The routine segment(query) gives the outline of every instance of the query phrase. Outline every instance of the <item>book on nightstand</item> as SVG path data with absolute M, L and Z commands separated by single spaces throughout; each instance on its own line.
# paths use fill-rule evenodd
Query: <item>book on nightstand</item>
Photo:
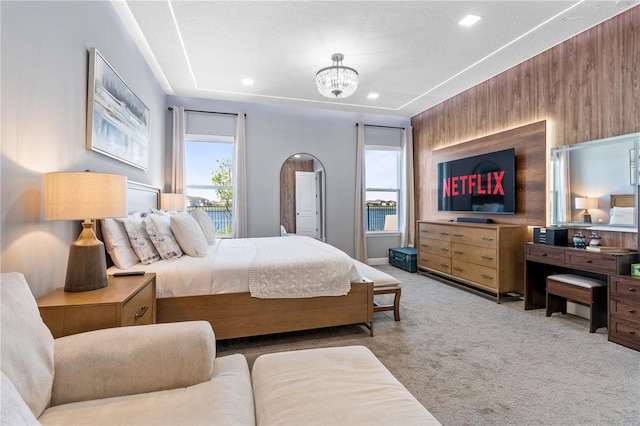
M 604 253 L 629 253 L 633 251 L 633 250 L 626 248 L 622 247 L 608 246 L 588 246 L 587 245 L 586 250 L 595 252 Z

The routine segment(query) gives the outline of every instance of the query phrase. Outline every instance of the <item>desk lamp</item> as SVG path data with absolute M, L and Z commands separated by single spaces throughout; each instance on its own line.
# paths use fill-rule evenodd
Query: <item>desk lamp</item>
M 590 213 L 588 212 L 588 208 L 598 208 L 598 198 L 577 197 L 575 200 L 575 205 L 576 209 L 584 209 L 582 216 L 582 223 L 590 223 L 592 222 Z
M 107 286 L 106 261 L 104 244 L 97 238 L 92 228 L 94 219 L 125 217 L 127 213 L 127 176 L 86 171 L 84 172 L 67 172 L 49 173 L 44 175 L 44 208 L 46 220 L 82 220 L 83 229 L 78 238 L 70 247 L 64 290 L 70 292 L 90 291 Z

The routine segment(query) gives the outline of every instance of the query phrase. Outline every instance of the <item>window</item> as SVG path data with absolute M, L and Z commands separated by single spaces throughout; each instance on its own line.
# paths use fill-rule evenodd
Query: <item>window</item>
M 365 176 L 366 198 L 366 215 L 367 231 L 398 231 L 398 220 L 400 193 L 400 147 L 365 146 Z
M 187 201 L 187 211 L 191 212 L 195 209 L 203 210 L 210 216 L 218 234 L 222 236 L 230 236 L 232 232 L 232 194 L 233 184 L 232 180 L 233 156 L 233 137 L 204 135 L 193 135 L 187 134 L 185 138 L 185 182 Z

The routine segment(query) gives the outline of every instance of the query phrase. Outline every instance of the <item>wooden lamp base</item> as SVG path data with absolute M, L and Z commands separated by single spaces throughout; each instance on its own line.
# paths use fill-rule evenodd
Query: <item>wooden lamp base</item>
M 92 227 L 92 221 L 86 220 L 82 223 L 83 229 L 78 238 L 70 247 L 64 291 L 71 292 L 75 292 L 88 291 L 102 288 L 107 286 L 106 261 L 104 244 L 97 239 Z

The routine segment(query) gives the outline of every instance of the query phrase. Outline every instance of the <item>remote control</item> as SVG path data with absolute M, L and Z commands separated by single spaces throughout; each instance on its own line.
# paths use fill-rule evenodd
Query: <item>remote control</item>
M 125 276 L 144 275 L 145 273 L 145 271 L 141 270 L 137 270 L 133 271 L 127 271 L 115 272 L 114 271 L 113 276 Z

